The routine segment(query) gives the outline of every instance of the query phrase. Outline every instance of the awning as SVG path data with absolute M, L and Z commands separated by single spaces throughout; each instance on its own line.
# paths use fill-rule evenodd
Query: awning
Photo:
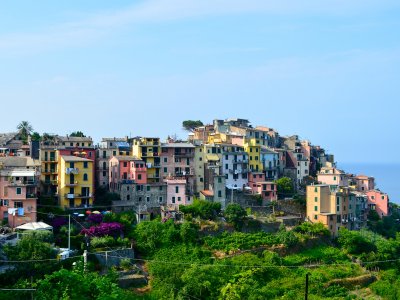
M 220 160 L 217 154 L 208 154 L 207 156 L 206 154 L 206 159 L 209 161 L 218 161 Z
M 35 177 L 35 171 L 33 170 L 12 170 L 10 174 L 11 177 Z
M 43 222 L 33 222 L 31 223 L 27 223 L 20 226 L 16 227 L 16 229 L 25 230 L 30 230 L 34 231 L 39 230 L 52 230 L 53 228 L 53 227 Z

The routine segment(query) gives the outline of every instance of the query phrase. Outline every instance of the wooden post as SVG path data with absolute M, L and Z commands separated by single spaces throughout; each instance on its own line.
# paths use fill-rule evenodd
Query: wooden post
M 309 273 L 307 273 L 306 276 L 305 292 L 305 300 L 308 300 L 308 296 L 309 280 Z

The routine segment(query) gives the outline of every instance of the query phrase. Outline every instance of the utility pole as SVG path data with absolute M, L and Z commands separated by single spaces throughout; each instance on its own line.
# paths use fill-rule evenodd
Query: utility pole
M 87 267 L 87 258 L 88 254 L 87 250 L 84 250 L 83 256 L 84 260 L 84 270 L 86 273 Z
M 233 184 L 231 187 L 231 204 L 233 204 L 233 197 L 234 199 L 233 195 L 233 190 L 234 192 L 233 188 Z
M 68 231 L 68 256 L 71 249 L 71 216 L 69 213 L 68 218 L 69 216 Z
M 305 293 L 305 300 L 308 300 L 308 296 L 309 280 L 309 273 L 306 274 L 306 278 Z

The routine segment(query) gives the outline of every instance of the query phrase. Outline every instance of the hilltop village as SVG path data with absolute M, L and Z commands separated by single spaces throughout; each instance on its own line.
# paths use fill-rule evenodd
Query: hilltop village
M 333 154 L 297 136 L 280 136 L 276 129 L 260 126 L 253 127 L 246 119 L 225 119 L 204 125 L 201 121 L 187 120 L 181 124 L 190 133 L 184 141 L 171 137 L 162 140 L 158 137 L 120 137 L 104 138 L 97 144 L 80 130 L 65 136 L 34 132 L 28 122 L 21 122 L 16 133 L 0 134 L 0 299 L 299 299 L 308 294 L 314 299 L 397 299 L 400 292 L 399 270 L 400 244 L 400 215 L 398 207 L 389 201 L 388 195 L 376 188 L 374 178 L 365 175 L 349 174 L 337 168 Z
M 368 211 L 375 210 L 380 217 L 390 214 L 388 195 L 376 188 L 373 177 L 351 174 L 337 168 L 333 154 L 327 153 L 322 147 L 300 139 L 297 135 L 284 137 L 272 128 L 261 126 L 254 127 L 245 119 L 214 120 L 212 124 L 204 125 L 199 121 L 185 121 L 184 125 L 190 132 L 187 141 L 175 140 L 169 137 L 164 141 L 157 137 L 133 137 L 104 138 L 97 144 L 81 132 L 65 136 L 45 134 L 36 138 L 20 132 L 0 134 L 0 220 L 12 228 L 38 220 L 38 207 L 55 206 L 65 210 L 84 212 L 98 206 L 96 196 L 102 193 L 112 193 L 114 199 L 103 209 L 110 209 L 115 212 L 134 211 L 137 215 L 138 220 L 146 220 L 161 216 L 167 218 L 179 216 L 180 206 L 190 205 L 197 199 L 220 203 L 223 210 L 228 203 L 238 203 L 245 206 L 269 207 L 273 203 L 286 202 L 295 196 L 305 199 L 306 210 L 298 212 L 304 221 L 323 223 L 334 237 L 341 226 L 354 231 L 366 225 Z M 279 180 L 287 185 L 279 185 Z

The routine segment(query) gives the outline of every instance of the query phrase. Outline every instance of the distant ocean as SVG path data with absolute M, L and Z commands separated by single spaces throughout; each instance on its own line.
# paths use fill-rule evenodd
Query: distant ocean
M 399 176 L 400 172 L 400 164 L 381 164 L 359 163 L 338 163 L 338 168 L 343 170 L 349 173 L 357 174 L 361 174 L 369 176 L 375 177 L 376 187 L 385 192 L 389 195 L 389 201 L 395 203 L 400 204 L 400 180 Z

